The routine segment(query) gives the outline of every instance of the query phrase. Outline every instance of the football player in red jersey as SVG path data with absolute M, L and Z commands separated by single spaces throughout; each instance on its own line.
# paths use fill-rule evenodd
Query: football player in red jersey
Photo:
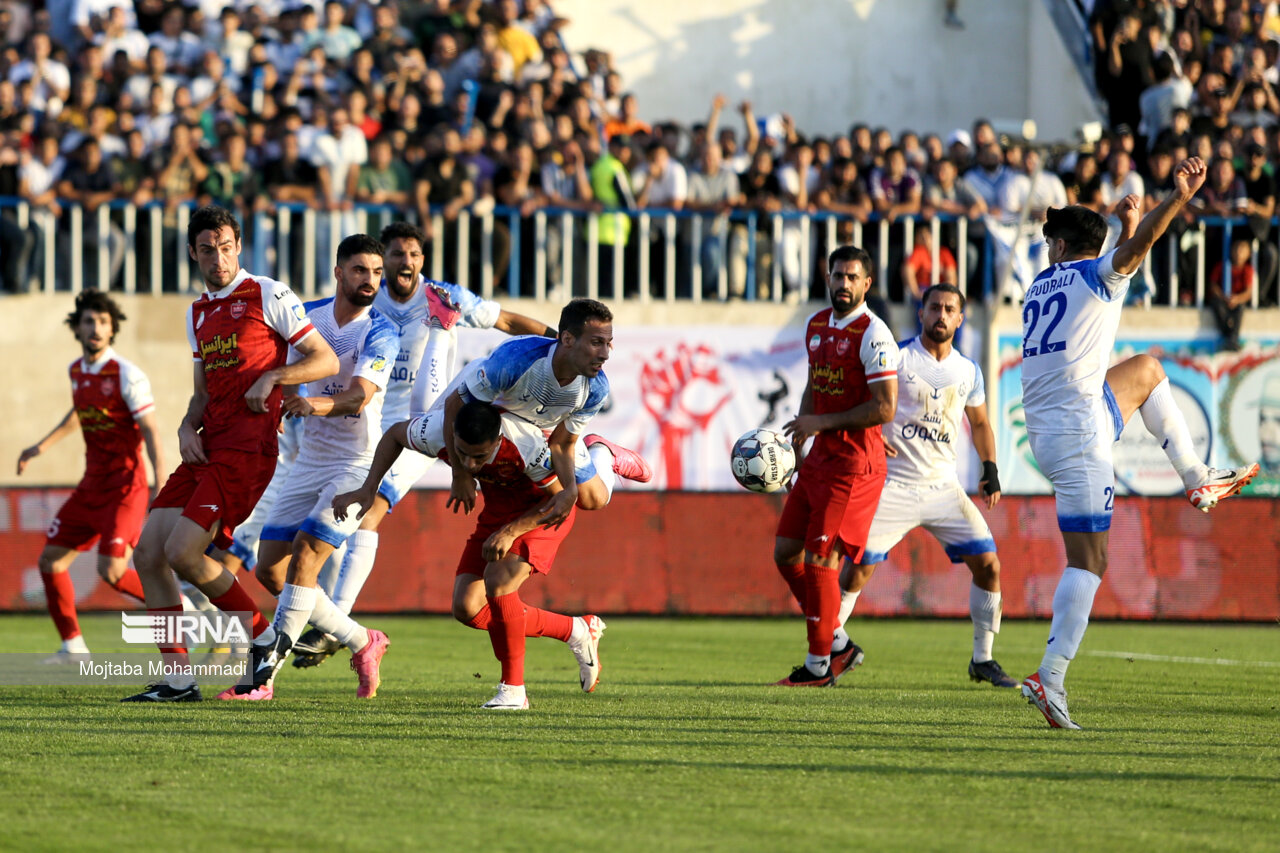
M 373 506 L 382 478 L 405 448 L 442 460 L 483 484 L 483 506 L 457 566 L 452 605 L 454 618 L 471 628 L 487 631 L 503 672 L 497 694 L 482 707 L 493 710 L 523 710 L 529 707 L 524 684 L 525 637 L 550 637 L 567 643 L 577 659 L 582 690 L 593 693 L 600 675 L 599 642 L 606 623 L 596 615 L 573 617 L 526 605 L 519 596 L 520 587 L 533 575 L 549 573 L 559 547 L 572 528 L 577 513 L 574 505 L 561 525 L 548 526 L 549 500 L 562 489 L 552 466 L 547 436 L 536 426 L 489 403 L 475 400 L 462 404 L 453 420 L 452 446 L 447 448 L 443 422 L 445 410 L 442 402 L 426 414 L 391 426 L 379 443 L 370 472 L 360 489 L 334 497 L 334 516 L 345 517 L 351 504 L 358 504 L 361 516 Z M 575 477 L 584 481 L 596 475 L 584 443 L 575 450 Z M 449 505 L 469 511 L 463 501 L 450 496 Z
M 339 363 L 331 347 L 315 332 L 298 297 L 283 283 L 248 273 L 239 267 L 240 226 L 227 210 L 209 205 L 194 212 L 187 231 L 189 254 L 198 264 L 206 290 L 188 310 L 186 325 L 194 362 L 194 392 L 178 432 L 182 462 L 153 503 L 134 557 L 152 614 L 181 611 L 179 590 L 169 566 L 225 612 L 251 612 L 254 643 L 264 645 L 276 639 L 270 626 L 232 574 L 205 554 L 210 544 L 229 548 L 234 527 L 247 517 L 274 473 L 283 386 L 315 381 L 337 373 Z M 167 666 L 166 680 L 124 700 L 143 702 L 200 701 L 200 691 L 190 673 L 186 647 L 162 644 Z M 303 356 L 296 363 L 285 364 L 290 345 Z
M 136 571 L 128 566 L 130 554 L 137 544 L 146 512 L 148 489 L 141 448 L 145 445 L 158 488 L 163 483 L 165 466 L 161 445 L 157 439 L 153 397 L 148 377 L 137 367 L 117 354 L 111 346 L 125 316 L 110 295 L 91 290 L 80 293 L 66 321 L 82 348 L 83 355 L 70 365 L 73 406 L 59 424 L 41 441 L 21 452 L 16 471 L 21 476 L 30 461 L 79 427 L 85 440 L 86 474 L 50 525 L 39 563 L 48 609 L 63 641 L 61 647 L 48 663 L 67 663 L 87 657 L 88 650 L 77 620 L 74 591 L 68 569 L 77 554 L 98 543 L 98 573 L 114 589 L 142 602 L 143 588 Z
M 840 602 L 838 571 L 842 555 L 858 562 L 865 547 L 886 474 L 886 459 L 880 426 L 893 420 L 897 405 L 898 348 L 887 325 L 866 307 L 865 297 L 871 282 L 872 261 L 864 249 L 841 245 L 828 258 L 828 285 L 832 307 L 815 313 L 806 324 L 805 339 L 809 361 L 808 381 L 801 398 L 799 414 L 782 427 L 797 448 L 811 435 L 815 439 L 788 496 L 776 533 L 774 559 L 807 618 L 809 651 L 805 662 L 777 684 L 781 686 L 833 686 L 840 675 L 859 662 L 857 647 L 851 642 L 838 651 L 831 648 Z

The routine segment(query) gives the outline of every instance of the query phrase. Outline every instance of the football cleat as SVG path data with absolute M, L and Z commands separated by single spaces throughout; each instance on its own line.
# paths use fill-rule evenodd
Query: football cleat
M 834 685 L 834 680 L 832 676 L 830 666 L 826 674 L 819 675 L 812 672 L 806 665 L 802 664 L 794 669 L 790 675 L 774 684 L 774 686 L 795 687 L 829 687 Z
M 373 629 L 368 629 L 369 642 L 361 651 L 352 655 L 350 666 L 358 675 L 357 698 L 372 698 L 376 696 L 380 681 L 380 662 L 389 646 L 389 640 L 384 633 Z
M 460 316 L 461 310 L 459 306 L 455 304 L 447 289 L 436 282 L 427 281 L 423 287 L 428 304 L 429 324 L 447 330 L 451 329 L 456 323 Z
M 651 480 L 653 472 L 645 460 L 636 452 L 615 443 L 597 434 L 590 434 L 584 437 L 584 445 L 589 448 L 595 444 L 602 444 L 608 448 L 614 457 L 613 470 L 619 476 L 636 482 L 645 483 Z
M 1039 710 L 1051 727 L 1078 730 L 1082 728 L 1070 719 L 1067 707 L 1066 691 L 1058 691 L 1044 685 L 1037 671 L 1026 678 L 1021 685 L 1021 692 L 1028 702 Z
M 1018 682 L 1006 673 L 996 661 L 994 659 L 984 662 L 978 663 L 971 660 L 968 669 L 969 676 L 973 682 L 987 682 L 997 687 L 1006 688 L 1014 688 L 1019 686 Z
M 830 668 L 831 679 L 833 687 L 843 675 L 862 664 L 864 657 L 864 652 L 858 645 L 850 640 L 844 649 L 838 652 L 833 650 L 831 655 Z
M 593 614 L 575 618 L 580 619 L 585 623 L 586 629 L 581 640 L 577 642 L 570 640 L 569 646 L 578 662 L 580 669 L 580 684 L 584 692 L 591 693 L 597 686 L 602 669 L 599 656 L 599 645 L 602 634 L 607 626 L 603 620 Z
M 92 660 L 91 653 L 87 650 L 81 652 L 71 651 L 64 649 L 60 649 L 52 655 L 44 659 L 43 663 L 49 665 L 65 665 L 78 664 L 82 662 L 88 662 Z
M 510 685 L 500 682 L 495 696 L 480 707 L 490 710 L 528 710 L 530 706 L 524 685 Z
M 1186 489 L 1186 495 L 1193 506 L 1206 513 L 1222 500 L 1235 495 L 1259 473 L 1260 467 L 1256 462 L 1250 465 L 1230 469 L 1208 468 L 1202 483 Z
M 335 638 L 315 628 L 311 628 L 300 637 L 293 647 L 293 660 L 292 665 L 296 668 L 308 668 L 318 666 L 342 648 L 342 644 Z
M 148 685 L 142 692 L 124 698 L 120 702 L 198 702 L 203 699 L 198 685 L 194 683 L 186 688 L 175 688 L 163 682 Z
M 232 685 L 217 696 L 222 700 L 264 701 L 274 698 L 273 687 L 274 678 L 289 656 L 291 644 L 287 635 L 280 633 L 272 644 L 264 645 L 251 645 L 250 652 L 251 683 Z

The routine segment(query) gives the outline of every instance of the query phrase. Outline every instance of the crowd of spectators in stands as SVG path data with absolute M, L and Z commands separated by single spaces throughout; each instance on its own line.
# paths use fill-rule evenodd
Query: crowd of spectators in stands
M 313 7 L 291 0 L 0 0 L 0 134 L 0 195 L 26 198 L 40 227 L 66 229 L 66 201 L 92 212 L 111 198 L 162 204 L 166 267 L 176 258 L 177 206 L 212 201 L 248 214 L 285 202 L 309 206 L 324 216 L 346 217 L 356 203 L 392 205 L 426 224 L 432 238 L 456 243 L 460 211 L 566 209 L 661 208 L 704 215 L 701 242 L 694 246 L 687 221 L 680 221 L 676 262 L 686 294 L 698 266 L 705 295 L 743 295 L 749 242 L 755 242 L 757 294 L 768 296 L 776 264 L 789 297 L 819 293 L 825 229 L 810 229 L 808 252 L 797 220 L 788 217 L 778 240 L 768 213 L 826 211 L 840 216 L 837 239 L 849 240 L 856 224 L 883 221 L 890 230 L 889 281 L 881 283 L 890 299 L 911 299 L 928 283 L 967 274 L 970 294 L 978 295 L 985 276 L 1011 299 L 1042 259 L 1037 225 L 1047 207 L 1080 202 L 1108 215 L 1125 194 L 1138 191 L 1153 206 L 1170 190 L 1172 164 L 1192 153 L 1211 163 L 1211 180 L 1166 247 L 1153 253 L 1152 294 L 1157 301 L 1189 302 L 1196 216 L 1247 217 L 1231 234 L 1249 250 L 1223 247 L 1220 228 L 1208 232 L 1209 290 L 1225 322 L 1238 324 L 1240 262 L 1216 269 L 1218 258 L 1247 259 L 1249 288 L 1256 274 L 1264 304 L 1274 303 L 1277 257 L 1270 221 L 1275 211 L 1274 163 L 1280 163 L 1280 15 L 1276 5 L 1222 0 L 1096 0 L 1090 20 L 1099 90 L 1109 105 L 1109 128 L 1099 140 L 1045 153 L 1001 137 L 986 120 L 945 134 L 897 132 L 856 122 L 844 133 L 808 136 L 784 113 L 757 114 L 752 103 L 712 98 L 706 121 L 688 126 L 653 119 L 601 50 L 569 51 L 561 34 L 567 24 L 546 0 L 431 0 L 420 2 L 329 0 Z M 630 218 L 601 217 L 598 223 L 600 292 L 610 296 L 616 255 L 623 259 L 625 292 L 662 285 L 667 252 L 643 246 Z M 3 283 L 10 292 L 26 290 L 42 244 L 39 228 L 20 229 L 8 208 L 0 219 Z M 530 246 L 532 222 L 496 217 L 492 257 L 495 280 L 502 286 L 515 242 Z M 583 241 L 548 218 L 549 285 L 563 287 L 562 246 Z M 909 246 L 904 221 L 939 213 L 949 218 L 935 256 L 928 227 L 916 227 Z M 115 218 L 108 231 L 109 276 L 118 277 L 124 236 Z M 519 252 L 520 280 L 528 293 L 532 252 Z M 640 252 L 648 252 L 650 282 L 638 282 Z M 656 216 L 649 239 L 664 241 L 666 223 Z M 1167 292 L 1173 265 L 1182 273 L 1179 293 Z M 446 275 L 456 276 L 457 251 L 448 249 Z M 954 218 L 966 219 L 968 240 L 958 241 Z M 431 211 L 441 212 L 442 233 L 431 233 Z M 88 227 L 85 248 L 96 250 L 97 231 Z M 753 236 L 743 213 L 758 213 Z M 1005 251 L 982 252 L 988 238 Z

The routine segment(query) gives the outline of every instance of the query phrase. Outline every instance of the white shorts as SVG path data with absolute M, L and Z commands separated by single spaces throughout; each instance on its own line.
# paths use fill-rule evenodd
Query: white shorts
M 1028 431 L 1029 443 L 1037 464 L 1054 488 L 1059 527 L 1062 532 L 1102 532 L 1110 530 L 1115 492 L 1113 447 L 1124 427 L 1119 409 L 1109 387 L 1104 385 L 1104 399 L 1095 406 L 1094 421 L 1098 428 L 1091 434 L 1073 433 L 1056 434 Z
M 385 476 L 378 489 L 378 494 L 386 500 L 390 508 L 394 508 L 430 468 L 437 459 L 405 448 Z
M 869 565 L 884 561 L 890 550 L 915 528 L 922 527 L 939 540 L 952 563 L 964 562 L 962 557 L 995 552 L 996 548 L 990 529 L 975 503 L 967 496 L 958 481 L 936 486 L 918 486 L 887 480 L 871 525 L 862 564 Z
M 298 452 L 298 447 L 303 421 L 300 417 L 283 420 L 284 428 L 278 438 L 279 450 L 277 465 L 272 478 L 249 517 L 236 527 L 230 553 L 240 559 L 246 569 L 252 570 L 256 566 L 259 540 L 263 527 L 278 496 L 283 488 Z
M 292 541 L 298 532 L 304 532 L 335 547 L 340 546 L 360 525 L 355 512 L 349 513 L 344 521 L 339 522 L 333 517 L 332 500 L 339 493 L 355 490 L 362 485 L 368 472 L 368 464 L 355 464 L 342 466 L 316 464 L 299 460 L 293 465 L 282 489 L 270 511 L 261 533 L 261 541 Z

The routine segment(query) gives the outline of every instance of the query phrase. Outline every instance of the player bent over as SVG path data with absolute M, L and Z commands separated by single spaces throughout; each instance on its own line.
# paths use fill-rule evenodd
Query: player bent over
M 867 535 L 884 482 L 886 463 L 880 425 L 893 419 L 897 404 L 898 349 L 886 324 L 867 308 L 864 297 L 871 283 L 871 257 L 861 248 L 841 245 L 828 258 L 828 287 L 832 305 L 810 317 L 804 334 L 809 358 L 808 379 L 797 416 L 782 427 L 797 448 L 810 434 L 815 438 L 786 502 L 777 529 L 774 560 L 806 617 L 809 649 L 805 662 L 776 685 L 830 687 L 855 661 L 858 650 L 850 641 L 844 648 L 832 649 L 840 601 L 838 570 L 841 556 L 860 562 L 867 540 Z
M 46 662 L 67 663 L 86 657 L 89 651 L 80 631 L 69 568 L 76 555 L 98 542 L 98 574 L 115 589 L 142 602 L 144 597 L 141 580 L 127 562 L 141 532 L 148 499 L 147 479 L 141 451 L 145 444 L 158 489 L 164 480 L 165 464 L 156 432 L 153 396 L 148 378 L 140 369 L 117 354 L 111 346 L 125 316 L 110 296 L 90 289 L 76 296 L 75 307 L 65 320 L 82 348 L 82 355 L 69 368 L 74 405 L 58 425 L 38 443 L 22 451 L 16 467 L 20 476 L 30 461 L 79 427 L 85 442 L 86 474 L 50 525 L 38 563 L 48 609 L 62 640 L 60 650 Z
M 1028 439 L 1037 464 L 1054 486 L 1058 521 L 1068 562 L 1054 595 L 1051 634 L 1039 669 L 1022 682 L 1022 692 L 1054 728 L 1079 729 L 1068 713 L 1064 677 L 1084 635 L 1096 591 L 1107 568 L 1108 536 L 1115 498 L 1112 446 L 1134 411 L 1141 413 L 1144 425 L 1159 442 L 1182 479 L 1191 505 L 1205 511 L 1238 492 L 1258 471 L 1257 463 L 1230 470 L 1211 469 L 1200 459 L 1158 360 L 1141 354 L 1107 369 L 1130 280 L 1151 248 L 1206 179 L 1206 167 L 1199 157 L 1182 161 L 1173 171 L 1174 191 L 1139 222 L 1140 198 L 1126 195 L 1119 206 L 1123 234 L 1115 249 L 1099 256 L 1108 230 L 1102 216 L 1080 205 L 1048 210 L 1043 232 L 1049 247 L 1050 267 L 1038 275 L 1027 292 L 1023 307 L 1022 385 Z
M 336 296 L 309 304 L 308 317 L 322 338 L 340 355 L 341 366 L 337 374 L 309 388 L 320 395 L 286 399 L 286 417 L 306 417 L 297 456 L 262 529 L 256 576 L 266 589 L 280 596 L 273 622 L 275 640 L 270 646 L 254 645 L 252 684 L 233 686 L 219 695 L 220 699 L 258 701 L 274 698 L 274 678 L 309 620 L 352 650 L 351 666 L 358 676 L 357 698 L 373 698 L 380 683 L 379 663 L 389 643 L 384 633 L 362 627 L 336 607 L 317 581 L 319 573 L 331 553 L 355 531 L 357 522 L 335 520 L 330 506 L 334 495 L 364 482 L 380 431 L 382 401 L 400 343 L 396 328 L 372 307 L 382 272 L 382 245 L 370 236 L 359 234 L 346 237 L 338 246 L 335 270 Z
M 482 707 L 497 710 L 521 710 L 529 708 L 524 682 L 525 637 L 551 637 L 567 643 L 578 661 L 581 688 L 593 693 L 600 676 L 599 642 L 606 623 L 596 615 L 572 617 L 523 604 L 517 591 L 533 573 L 549 573 L 557 550 L 572 527 L 578 508 L 570 505 L 568 517 L 559 525 L 546 525 L 550 501 L 560 490 L 559 480 L 550 467 L 550 449 L 541 430 L 513 414 L 505 414 L 491 404 L 473 400 L 461 406 L 454 419 L 451 444 L 445 441 L 442 407 L 394 427 L 382 437 L 369 477 L 359 490 L 335 497 L 334 512 L 340 518 L 354 502 L 363 510 L 371 505 L 382 473 L 390 467 L 403 447 L 440 459 L 482 484 L 483 507 L 457 567 L 452 606 L 454 617 L 470 627 L 487 631 L 503 672 L 497 694 Z M 578 445 L 576 478 L 586 481 L 596 474 L 584 448 Z
M 842 569 L 840 613 L 834 642 L 839 648 L 850 642 L 844 628 L 859 595 L 877 566 L 903 537 L 915 527 L 924 527 L 942 543 L 950 560 L 967 564 L 973 578 L 969 599 L 973 631 L 973 651 L 968 670 L 971 679 L 1010 689 L 1019 686 L 993 658 L 992 649 L 1001 617 L 1000 566 L 991 532 L 977 507 L 966 495 L 958 477 L 955 445 L 961 430 L 961 416 L 967 417 L 983 470 L 980 489 L 990 510 L 1000 499 L 994 435 L 986 415 L 984 382 L 979 366 L 953 347 L 953 337 L 964 319 L 965 297 L 955 285 L 939 284 L 926 289 L 919 313 L 923 333 L 900 346 L 897 412 L 885 438 L 888 443 L 887 478 L 869 532 L 866 549 L 860 561 L 848 561 Z M 862 661 L 862 650 L 857 646 L 850 669 Z
M 182 462 L 154 500 L 134 556 L 151 613 L 181 612 L 179 590 L 170 567 L 226 612 L 251 612 L 254 643 L 273 642 L 273 630 L 234 576 L 205 553 L 211 543 L 227 549 L 235 526 L 248 516 L 275 470 L 283 387 L 324 378 L 338 370 L 338 359 L 308 321 L 301 302 L 286 284 L 249 274 L 239 267 L 240 229 L 235 217 L 222 208 L 204 207 L 193 213 L 187 234 L 189 253 L 197 261 L 206 291 L 187 311 L 186 325 L 193 356 L 194 392 L 178 433 Z M 179 645 L 161 645 L 169 671 L 166 680 L 124 700 L 140 702 L 199 701 L 202 696 L 190 673 L 187 649 Z M 303 355 L 300 361 L 285 365 L 290 345 Z
M 459 328 L 497 329 L 513 336 L 532 335 L 555 337 L 557 332 L 540 321 L 503 309 L 499 303 L 483 298 L 455 284 L 428 280 L 423 274 L 425 234 L 412 223 L 394 221 L 383 229 L 378 237 L 384 248 L 384 276 L 373 307 L 398 328 L 400 344 L 383 403 L 382 431 L 428 410 L 452 380 Z M 429 468 L 434 460 L 419 454 L 402 454 L 383 480 L 373 507 L 360 521 L 359 528 L 350 537 L 329 597 L 343 613 L 350 613 L 374 566 L 379 540 L 378 529 L 383 520 Z M 341 647 L 335 639 L 314 628 L 303 634 L 293 648 L 293 665 L 300 668 L 318 665 Z

